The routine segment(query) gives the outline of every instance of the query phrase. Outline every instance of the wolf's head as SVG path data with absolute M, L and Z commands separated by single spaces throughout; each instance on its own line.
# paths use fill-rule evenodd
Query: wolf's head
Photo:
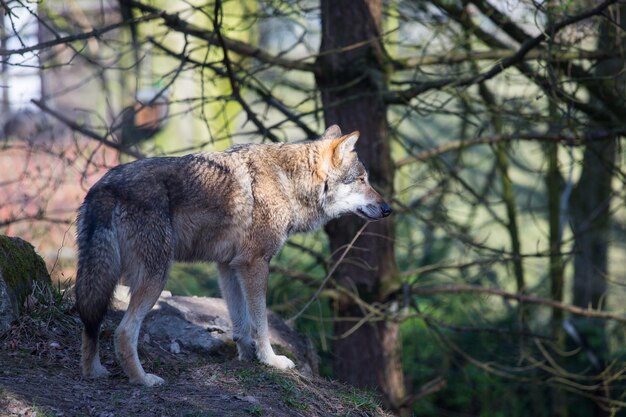
M 379 193 L 375 191 L 369 183 L 367 171 L 355 152 L 355 144 L 359 137 L 359 132 L 355 132 L 342 136 L 339 128 L 333 124 L 317 142 L 319 155 L 316 174 L 320 180 L 324 181 L 322 199 L 324 211 L 329 217 L 334 218 L 343 214 L 352 213 L 368 220 L 379 220 L 391 214 L 392 210 Z

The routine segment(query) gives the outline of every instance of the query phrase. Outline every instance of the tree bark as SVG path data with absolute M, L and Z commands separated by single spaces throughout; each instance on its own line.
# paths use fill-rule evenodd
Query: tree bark
M 580 178 L 572 196 L 572 225 L 575 241 L 573 300 L 575 305 L 586 307 L 601 308 L 606 296 L 608 268 L 608 253 L 610 238 L 610 207 L 612 196 L 612 182 L 617 152 L 617 137 L 610 140 L 589 143 L 585 148 L 583 158 L 583 166 Z M 626 79 L 623 74 L 624 57 L 615 57 L 599 62 L 596 68 L 597 78 L 604 80 L 601 88 L 596 93 L 601 100 L 604 96 L 613 101 L 613 108 L 626 110 Z M 600 25 L 597 50 L 622 50 L 626 45 L 624 34 L 611 20 L 604 19 Z M 592 128 L 614 128 L 614 120 L 607 118 L 602 120 L 592 120 Z M 618 13 L 620 25 L 626 24 L 626 7 L 621 6 L 610 9 L 613 13 Z
M 388 198 L 392 196 L 394 171 L 391 158 L 385 105 L 382 95 L 386 88 L 385 55 L 380 41 L 382 0 L 322 0 L 322 40 L 319 59 L 316 63 L 316 80 L 321 93 L 326 125 L 338 124 L 345 134 L 358 129 L 361 134 L 357 146 L 358 153 L 369 171 L 370 180 L 379 191 Z M 405 395 L 399 343 L 399 327 L 397 323 L 383 321 L 365 324 L 354 330 L 355 321 L 336 320 L 334 326 L 335 339 L 333 345 L 335 378 L 362 387 L 375 387 L 383 394 L 385 406 L 395 409 Z M 371 223 L 355 244 L 366 265 L 359 262 L 347 262 L 339 268 L 335 277 L 338 283 L 351 291 L 356 291 L 367 302 L 381 301 L 397 276 L 394 251 L 394 226 L 393 216 L 382 221 Z M 334 254 L 350 241 L 364 222 L 353 215 L 330 223 L 325 228 Z M 346 298 L 337 302 L 335 306 L 337 318 L 363 318 L 363 313 L 358 306 Z
M 582 173 L 574 194 L 572 209 L 573 228 L 575 241 L 573 300 L 575 305 L 583 307 L 601 308 L 607 289 L 608 255 L 610 224 L 609 208 L 612 196 L 611 183 L 613 177 L 611 167 L 615 159 L 616 141 L 612 139 L 587 145 L 584 152 Z
M 584 308 L 604 309 L 607 301 L 608 263 L 608 253 L 610 245 L 611 221 L 610 207 L 613 196 L 612 184 L 618 147 L 618 137 L 609 140 L 589 143 L 585 148 L 583 158 L 583 166 L 580 178 L 572 196 L 572 207 L 571 214 L 575 243 L 573 291 L 573 303 Z M 597 89 L 597 99 L 612 102 L 617 114 L 622 113 L 626 108 L 625 92 L 626 84 L 623 69 L 625 63 L 624 56 L 599 61 L 595 70 L 596 78 L 602 80 L 601 88 Z M 603 19 L 600 24 L 597 50 L 624 50 L 626 43 L 622 28 L 626 21 L 626 7 L 619 5 L 608 10 L 608 14 L 615 14 L 609 19 Z M 592 372 L 599 374 L 603 372 L 608 351 L 604 322 L 586 319 L 577 321 L 577 326 L 589 345 L 589 349 L 598 357 L 600 363 L 592 364 Z M 612 128 L 616 122 L 607 116 L 606 118 L 591 120 L 592 128 Z M 594 394 L 610 398 L 609 385 L 606 381 Z M 597 405 L 592 413 L 596 417 L 603 417 L 611 413 Z M 619 21 L 619 26 L 612 20 Z

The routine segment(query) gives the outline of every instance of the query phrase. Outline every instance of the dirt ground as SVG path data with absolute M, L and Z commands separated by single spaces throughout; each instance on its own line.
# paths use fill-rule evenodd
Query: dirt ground
M 112 372 L 111 378 L 96 380 L 81 379 L 79 365 L 79 346 L 80 324 L 74 313 L 42 306 L 0 337 L 0 416 L 185 416 L 189 417 L 212 416 L 389 416 L 379 406 L 372 395 L 326 379 L 304 376 L 296 371 L 278 371 L 256 363 L 239 362 L 235 356 L 235 345 L 228 345 L 218 354 L 211 356 L 202 355 L 183 349 L 176 355 L 154 341 L 142 341 L 139 354 L 147 371 L 157 374 L 167 380 L 164 386 L 149 388 L 130 385 L 113 357 L 112 334 L 119 317 L 112 313 L 105 322 L 101 338 L 102 363 Z

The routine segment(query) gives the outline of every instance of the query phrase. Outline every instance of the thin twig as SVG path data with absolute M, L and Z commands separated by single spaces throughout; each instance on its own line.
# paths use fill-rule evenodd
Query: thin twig
M 228 54 L 228 49 L 224 38 L 221 33 L 221 26 L 223 17 L 223 13 L 221 7 L 221 0 L 217 0 L 215 4 L 214 29 L 216 35 L 219 43 L 223 51 L 223 61 L 231 87 L 232 95 L 241 106 L 250 121 L 256 126 L 260 133 L 261 133 L 273 142 L 279 143 L 282 141 L 268 129 L 264 125 L 258 118 L 246 102 L 241 95 L 239 87 L 235 76 L 232 67 Z
M 123 21 L 89 31 L 57 38 L 48 41 L 40 42 L 34 45 L 15 49 L 0 49 L 0 56 L 21 55 L 25 54 L 25 53 L 37 51 L 59 45 L 66 45 L 72 42 L 94 38 L 97 38 L 108 32 L 130 24 L 146 22 L 159 18 L 165 12 L 155 11 L 154 13 L 148 14 L 136 19 Z
M 50 108 L 40 100 L 32 99 L 31 102 L 41 109 L 44 112 L 54 117 L 66 125 L 72 130 L 76 131 L 109 147 L 117 150 L 130 156 L 132 156 L 138 159 L 143 159 L 146 157 L 141 152 L 128 148 L 118 143 L 114 142 L 99 134 L 85 127 L 80 125 L 64 116 L 60 113 Z
M 499 60 L 507 57 L 511 55 L 511 50 L 507 49 L 495 49 L 486 51 L 459 52 L 453 51 L 447 53 L 435 54 L 430 54 L 414 57 L 399 59 L 394 60 L 394 68 L 398 70 L 410 70 L 414 71 L 416 67 L 434 65 L 445 65 L 458 64 L 470 61 L 471 62 L 489 60 Z M 615 57 L 621 57 L 621 52 L 615 51 L 593 51 L 585 50 L 561 53 L 552 53 L 542 50 L 533 50 L 526 55 L 525 60 L 543 60 L 549 62 L 569 62 L 579 60 L 600 60 Z
M 311 139 L 321 136 L 309 128 L 305 123 L 301 121 L 301 117 L 296 116 L 283 102 L 269 92 L 245 79 L 233 74 L 238 83 L 253 91 L 261 97 L 265 103 L 281 112 L 289 120 L 296 124 L 302 130 L 306 133 L 307 137 Z M 166 54 L 182 61 L 196 65 L 203 68 L 208 68 L 220 76 L 227 77 L 228 75 L 226 71 L 209 62 L 203 62 L 193 59 L 186 54 L 182 53 L 178 53 L 158 42 L 153 37 L 148 37 L 148 41 Z
M 203 40 L 214 46 L 221 46 L 239 55 L 254 58 L 265 63 L 289 69 L 311 72 L 315 69 L 314 64 L 305 62 L 301 60 L 292 60 L 272 55 L 264 51 L 259 48 L 237 40 L 222 36 L 221 40 L 213 33 L 188 23 L 175 14 L 170 14 L 152 6 L 144 3 L 132 0 L 126 0 L 126 3 L 144 12 L 153 13 L 161 13 L 161 16 L 166 26 L 178 32 L 193 36 Z
M 438 89 L 445 87 L 464 87 L 480 83 L 489 80 L 509 68 L 522 62 L 528 53 L 550 37 L 555 36 L 558 32 L 566 27 L 578 22 L 599 14 L 611 5 L 619 0 L 606 0 L 597 6 L 589 9 L 579 14 L 564 19 L 549 27 L 537 36 L 530 38 L 526 41 L 514 52 L 494 65 L 487 71 L 477 75 L 462 78 L 456 77 L 431 81 L 426 81 L 415 87 L 399 91 L 391 91 L 385 94 L 385 101 L 389 104 L 405 104 L 413 98 L 427 91 Z
M 423 296 L 445 294 L 476 293 L 481 293 L 499 296 L 508 299 L 513 299 L 522 302 L 549 306 L 563 310 L 576 315 L 595 318 L 609 319 L 626 324 L 626 317 L 602 311 L 587 309 L 567 304 L 553 300 L 524 294 L 512 293 L 496 288 L 489 288 L 476 285 L 450 285 L 448 286 L 426 287 L 415 287 L 410 291 L 414 294 Z
M 581 135 L 560 134 L 552 133 L 529 133 L 505 135 L 496 135 L 465 139 L 449 142 L 433 148 L 424 150 L 414 155 L 406 157 L 395 162 L 395 166 L 399 167 L 416 162 L 423 161 L 452 151 L 464 149 L 468 147 L 479 145 L 494 144 L 505 142 L 520 141 L 532 141 L 554 143 L 561 143 L 571 146 L 582 146 L 592 141 L 613 139 L 616 136 L 626 135 L 626 128 L 621 128 L 617 129 L 599 129 L 594 132 L 587 132 Z
M 292 323 L 304 313 L 312 303 L 314 301 L 318 298 L 321 292 L 326 285 L 328 281 L 337 268 L 342 262 L 350 250 L 354 245 L 356 241 L 365 229 L 369 224 L 367 221 L 357 232 L 353 238 L 350 242 L 346 247 L 341 255 L 330 270 L 316 291 L 306 304 L 302 308 L 299 312 L 287 320 L 287 323 Z

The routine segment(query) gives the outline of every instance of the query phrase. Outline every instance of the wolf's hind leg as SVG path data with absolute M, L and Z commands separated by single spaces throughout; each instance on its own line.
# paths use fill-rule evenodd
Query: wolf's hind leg
M 269 263 L 263 259 L 259 259 L 251 263 L 238 267 L 238 278 L 243 292 L 251 322 L 252 328 L 252 336 L 255 341 L 257 356 L 260 362 L 281 369 L 286 369 L 293 368 L 295 365 L 290 359 L 282 355 L 276 355 L 273 350 L 270 343 L 266 307 L 266 295 L 269 270 Z
M 88 242 L 82 233 L 79 237 L 79 257 L 75 291 L 76 297 L 76 307 L 84 326 L 82 333 L 81 362 L 82 375 L 86 378 L 106 377 L 109 373 L 101 363 L 99 352 L 99 331 L 116 284 L 121 274 L 119 250 L 114 241 L 114 233 L 109 229 L 99 227 Z
M 143 277 L 136 287 L 131 289 L 132 293 L 128 308 L 120 324 L 115 333 L 115 346 L 116 354 L 120 363 L 131 383 L 149 386 L 164 384 L 164 380 L 156 375 L 145 372 L 138 358 L 137 345 L 141 325 L 146 315 L 154 305 L 158 299 L 165 285 L 169 268 L 165 268 L 161 273 Z
M 96 334 L 90 334 L 85 330 L 83 330 L 82 335 L 81 362 L 82 373 L 85 378 L 99 378 L 108 376 L 111 373 L 101 364 L 99 352 L 99 343 L 98 341 L 99 325 L 95 333 Z
M 230 267 L 226 264 L 218 264 L 220 289 L 223 297 L 227 305 L 233 328 L 233 339 L 236 343 L 239 357 L 240 360 L 253 360 L 256 355 L 256 347 L 251 335 L 251 327 L 250 316 L 247 309 L 246 301 L 243 295 L 235 270 Z

